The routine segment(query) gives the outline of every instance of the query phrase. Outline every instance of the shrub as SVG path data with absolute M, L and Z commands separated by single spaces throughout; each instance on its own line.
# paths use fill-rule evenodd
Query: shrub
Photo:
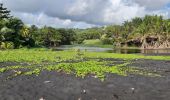
M 1 42 L 0 48 L 3 49 L 13 49 L 14 47 L 14 43 L 12 42 Z
M 105 44 L 113 44 L 114 43 L 113 39 L 109 38 L 105 38 L 101 39 L 102 43 Z

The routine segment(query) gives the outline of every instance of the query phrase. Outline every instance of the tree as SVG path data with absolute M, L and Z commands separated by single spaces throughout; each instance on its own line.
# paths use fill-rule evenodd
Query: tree
M 0 3 L 0 20 L 7 18 L 8 18 L 12 17 L 10 16 L 10 12 L 11 11 L 7 10 L 7 8 L 3 7 L 3 5 L 4 4 Z
M 68 45 L 72 44 L 73 41 L 75 41 L 75 31 L 73 29 L 69 29 L 59 28 L 61 29 L 57 29 L 57 30 L 60 34 L 62 38 L 61 39 L 61 45 Z
M 17 48 L 18 48 L 22 45 L 23 46 L 30 46 L 28 47 L 34 46 L 34 41 L 31 37 L 29 33 L 29 28 L 25 26 L 21 19 L 15 18 L 10 16 L 10 11 L 3 7 L 3 4 L 0 4 L 0 45 L 1 43 L 5 45 L 8 44 L 13 44 L 14 46 L 12 47 Z M 3 47 L 7 47 L 9 46 L 5 46 Z
M 41 43 L 42 43 L 42 45 L 49 47 L 57 46 L 62 43 L 61 42 L 62 37 L 58 30 L 55 30 L 57 29 L 50 27 L 45 27 L 47 26 L 43 27 L 44 28 L 40 29 L 40 35 L 39 33 L 40 37 L 38 41 Z
M 37 46 L 42 45 L 42 43 L 41 39 L 42 35 L 39 28 L 35 25 L 31 25 L 31 27 L 29 29 L 30 34 L 32 39 L 35 41 L 35 45 Z
M 0 46 L 1 44 L 1 43 L 4 39 L 5 32 L 9 33 L 9 31 L 12 31 L 5 26 L 7 22 L 6 18 L 7 19 L 10 18 L 10 13 L 9 15 L 10 11 L 8 10 L 6 10 L 8 9 L 3 7 L 3 6 L 4 5 L 0 3 Z
M 31 47 L 35 46 L 35 42 L 32 38 L 29 28 L 29 26 L 28 28 L 25 24 L 22 28 L 21 30 L 20 28 L 19 37 L 20 35 L 21 45 L 24 46 Z
M 12 30 L 13 30 L 13 32 L 9 32 L 11 33 L 5 37 L 10 39 L 6 40 L 9 41 L 10 41 L 14 43 L 14 47 L 17 48 L 19 48 L 20 45 L 22 45 L 22 38 L 21 40 L 22 37 L 20 33 L 20 31 L 24 26 L 24 24 L 20 19 L 16 18 L 10 18 L 8 21 L 7 25 L 6 23 L 6 27 L 7 27 Z

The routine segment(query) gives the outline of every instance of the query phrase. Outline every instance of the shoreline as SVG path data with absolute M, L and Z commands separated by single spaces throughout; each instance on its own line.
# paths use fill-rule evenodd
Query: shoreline
M 145 48 L 135 47 L 115 47 L 111 45 L 86 45 L 76 44 L 74 45 L 61 45 L 56 47 L 60 47 L 64 46 L 69 47 L 73 47 L 77 46 L 84 47 L 94 47 L 107 48 L 120 49 L 133 49 L 146 50 L 169 50 L 170 48 L 147 48 L 143 49 Z M 54 48 L 56 48 L 55 46 Z

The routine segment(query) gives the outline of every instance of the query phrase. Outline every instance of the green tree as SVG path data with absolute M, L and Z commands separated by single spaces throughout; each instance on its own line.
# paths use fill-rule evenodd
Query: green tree
M 8 18 L 12 17 L 10 16 L 10 12 L 11 11 L 7 10 L 7 8 L 3 7 L 3 5 L 4 4 L 0 3 L 0 20 L 7 18 Z

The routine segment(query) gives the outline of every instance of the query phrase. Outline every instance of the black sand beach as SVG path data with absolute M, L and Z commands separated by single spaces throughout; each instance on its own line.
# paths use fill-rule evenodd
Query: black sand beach
M 64 73 L 59 73 L 55 71 L 50 72 L 46 71 L 44 71 L 38 76 L 33 75 L 31 76 L 20 76 L 10 79 L 6 80 L 7 76 L 11 74 L 13 72 L 7 72 L 0 74 L 0 100 L 56 100 L 168 100 L 170 97 L 170 61 L 165 61 L 143 60 L 136 60 L 132 66 L 136 66 L 142 68 L 146 68 L 152 70 L 156 73 L 158 73 L 163 76 L 159 77 L 151 77 L 139 75 L 135 75 L 131 74 L 128 76 L 119 76 L 114 74 L 108 75 L 106 77 L 105 81 L 103 82 L 100 80 L 91 75 L 88 76 L 84 79 L 75 77 L 75 75 L 68 75 Z M 7 63 L 1 63 L 1 67 L 7 65 Z

